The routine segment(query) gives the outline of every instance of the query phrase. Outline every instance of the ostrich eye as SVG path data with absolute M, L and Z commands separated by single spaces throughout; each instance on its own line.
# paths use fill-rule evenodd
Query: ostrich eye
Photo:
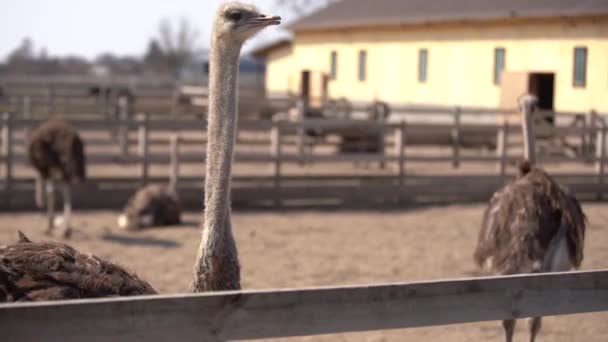
M 238 21 L 242 19 L 243 15 L 242 12 L 238 11 L 233 11 L 229 13 L 228 12 L 228 16 L 231 20 L 235 21 Z

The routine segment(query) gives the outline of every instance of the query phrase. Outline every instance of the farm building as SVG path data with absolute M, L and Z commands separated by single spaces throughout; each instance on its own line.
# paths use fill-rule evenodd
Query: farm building
M 299 93 L 302 85 L 311 84 L 309 95 L 336 98 L 345 97 L 353 101 L 383 100 L 395 104 L 409 104 L 495 108 L 512 108 L 516 97 L 527 90 L 539 95 L 541 108 L 559 111 L 608 111 L 608 27 L 608 0 L 536 0 L 489 1 L 481 0 L 375 0 L 343 0 L 332 4 L 289 25 L 294 37 L 291 41 L 282 40 L 273 45 L 258 49 L 256 55 L 267 59 L 266 89 L 269 94 Z

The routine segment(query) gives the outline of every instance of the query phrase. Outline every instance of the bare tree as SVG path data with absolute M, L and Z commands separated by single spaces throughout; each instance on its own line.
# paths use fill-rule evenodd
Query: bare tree
M 7 57 L 7 68 L 10 72 L 19 73 L 30 73 L 34 71 L 35 67 L 34 62 L 35 58 L 34 53 L 34 43 L 29 37 L 25 37 L 22 41 L 19 46 L 9 53 Z
M 193 57 L 197 51 L 197 44 L 199 36 L 198 32 L 187 19 L 181 18 L 176 29 L 168 19 L 163 19 L 159 26 L 158 37 L 156 40 L 160 46 L 162 53 L 166 59 L 167 67 L 174 76 L 178 77 L 180 71 Z
M 168 72 L 167 58 L 162 50 L 162 49 L 156 39 L 151 39 L 148 45 L 146 53 L 144 54 L 143 61 L 145 69 L 150 70 L 155 72 L 166 73 Z

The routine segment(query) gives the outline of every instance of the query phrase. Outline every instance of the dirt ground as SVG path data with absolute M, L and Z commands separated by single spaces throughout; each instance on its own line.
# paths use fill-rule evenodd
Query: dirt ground
M 278 288 L 423 280 L 467 276 L 474 269 L 471 256 L 474 246 L 483 208 L 483 204 L 475 204 L 382 211 L 316 211 L 262 212 L 238 211 L 234 212 L 234 226 L 241 259 L 243 287 L 249 289 Z M 200 213 L 186 213 L 183 226 L 129 233 L 118 231 L 115 227 L 116 212 L 106 211 L 76 212 L 74 223 L 77 230 L 71 242 L 77 248 L 120 263 L 141 275 L 162 293 L 184 292 L 189 281 L 199 237 Z M 289 341 L 503 341 L 502 328 L 498 322 L 482 323 L 426 328 L 295 338 Z M 606 341 L 608 334 L 608 313 L 549 317 L 544 322 L 540 341 Z M 586 203 L 584 207 L 590 222 L 586 247 L 585 269 L 608 268 L 608 204 Z M 0 244 L 13 243 L 17 237 L 17 230 L 22 229 L 32 240 L 43 240 L 43 214 L 33 213 L 0 214 Z M 515 341 L 527 341 L 526 324 L 519 323 Z

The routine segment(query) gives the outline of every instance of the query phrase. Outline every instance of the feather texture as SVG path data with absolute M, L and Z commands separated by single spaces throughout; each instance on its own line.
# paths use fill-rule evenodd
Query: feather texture
M 51 242 L 32 242 L 20 232 L 19 243 L 0 247 L 0 302 L 32 301 L 125 296 L 152 294 L 157 293 L 149 284 L 116 264 L 104 260 L 92 255 L 83 254 L 66 244 Z
M 474 258 L 478 265 L 498 274 L 510 274 L 542 271 L 551 242 L 560 236 L 560 230 L 565 233 L 570 263 L 573 268 L 579 268 L 582 262 L 586 223 L 586 218 L 577 199 L 559 185 L 544 171 L 524 162 L 519 165 L 519 175 L 514 181 L 496 192 L 492 197 L 485 211 Z

